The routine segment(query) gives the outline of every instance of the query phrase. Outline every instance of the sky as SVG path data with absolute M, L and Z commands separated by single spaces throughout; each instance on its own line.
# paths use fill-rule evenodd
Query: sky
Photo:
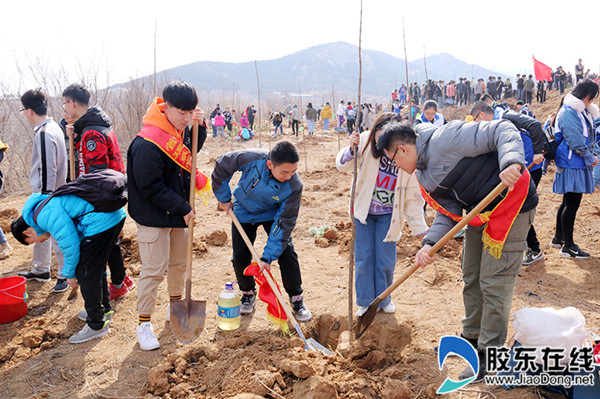
M 289 1 L 285 0 L 169 1 L 106 0 L 102 2 L 63 1 L 53 2 L 33 0 L 25 2 L 11 2 L 4 5 L 3 22 L 0 26 L 0 92 L 22 92 L 41 79 L 78 80 L 95 76 L 100 87 L 151 74 L 154 70 L 154 38 L 156 26 L 157 71 L 197 61 L 243 62 L 278 58 L 318 44 L 343 41 L 358 45 L 360 0 L 315 0 Z M 363 0 L 362 49 L 377 50 L 404 59 L 403 24 L 405 28 L 408 60 L 413 60 L 444 52 L 464 61 L 511 75 L 520 72 L 532 73 L 532 55 L 553 68 L 560 65 L 571 71 L 579 58 L 593 72 L 600 73 L 600 54 L 595 47 L 595 18 L 600 12 L 600 2 L 596 0 L 578 0 L 576 8 L 563 5 L 556 7 L 546 1 L 423 1 Z

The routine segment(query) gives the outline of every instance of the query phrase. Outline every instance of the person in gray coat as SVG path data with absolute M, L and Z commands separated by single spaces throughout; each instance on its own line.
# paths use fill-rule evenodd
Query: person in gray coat
M 29 181 L 33 193 L 49 194 L 60 186 L 66 183 L 67 169 L 67 159 L 64 134 L 61 128 L 52 118 L 47 116 L 47 95 L 40 89 L 26 91 L 21 98 L 23 116 L 34 126 L 35 135 L 33 141 L 31 167 Z M 51 239 L 35 244 L 33 248 L 33 268 L 30 272 L 18 273 L 28 280 L 34 280 L 42 282 L 50 281 L 51 252 L 53 247 L 56 256 L 58 265 L 57 282 L 52 291 L 57 292 L 62 292 L 68 289 L 68 284 L 62 273 L 64 263 L 63 256 L 55 239 Z
M 464 211 L 470 211 L 501 182 L 510 187 L 482 211 L 491 213 L 468 224 L 465 234 L 462 263 L 464 285 L 463 294 L 465 316 L 462 321 L 463 330 L 461 336 L 471 343 L 478 351 L 480 362 L 475 381 L 481 381 L 486 373 L 486 352 L 488 347 L 499 347 L 505 344 L 515 283 L 520 270 L 528 230 L 533 220 L 538 199 L 535 187 L 526 169 L 522 142 L 519 132 L 513 124 L 506 120 L 487 122 L 466 122 L 455 120 L 439 128 L 429 124 L 419 124 L 414 132 L 410 126 L 399 123 L 388 125 L 378 140 L 378 146 L 408 174 L 415 171 L 425 199 L 439 211 L 423 242 L 423 247 L 416 255 L 416 264 L 424 267 L 436 259 L 427 253 L 460 219 Z M 470 367 L 459 375 L 459 379 L 470 378 L 474 375 Z

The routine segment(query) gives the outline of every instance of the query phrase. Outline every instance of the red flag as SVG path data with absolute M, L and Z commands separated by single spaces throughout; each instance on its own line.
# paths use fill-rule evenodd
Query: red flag
M 548 66 L 541 62 L 537 60 L 533 56 L 535 79 L 539 81 L 543 80 L 552 81 L 552 69 Z
M 271 273 L 265 270 L 262 274 L 259 272 L 260 268 L 256 262 L 252 262 L 252 264 L 245 269 L 243 274 L 254 277 L 259 286 L 259 291 L 258 296 L 263 302 L 267 303 L 267 309 L 268 319 L 281 327 L 284 333 L 289 334 L 289 330 L 287 322 L 287 317 L 282 307 L 263 274 L 264 273 Z M 276 282 L 275 283 L 277 289 L 281 292 Z

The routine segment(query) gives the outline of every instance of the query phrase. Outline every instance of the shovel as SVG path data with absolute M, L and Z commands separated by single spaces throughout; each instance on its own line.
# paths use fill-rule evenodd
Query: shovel
M 355 332 L 355 338 L 360 338 L 372 323 L 378 310 L 378 305 L 416 271 L 420 266 L 415 264 L 410 268 L 396 281 L 370 303 L 367 310 L 362 316 L 358 317 L 358 320 Z M 428 251 L 428 255 L 432 256 L 454 237 L 455 234 L 463 228 L 504 190 L 507 186 L 502 182 L 477 205 L 459 222 L 447 233 Z
M 306 351 L 317 350 L 329 355 L 333 355 L 333 352 L 322 345 L 312 338 L 306 339 L 300 328 L 299 324 L 295 319 L 291 310 L 288 305 L 284 300 L 277 286 L 271 277 L 269 273 L 263 273 L 269 285 L 276 296 L 288 319 L 291 322 L 297 333 L 304 342 Z M 254 247 L 237 218 L 232 209 L 228 212 L 231 217 L 238 231 L 244 240 L 256 262 L 260 262 L 260 257 Z
M 206 311 L 206 301 L 202 301 L 192 300 L 191 295 L 192 285 L 191 280 L 192 272 L 194 219 L 190 218 L 188 226 L 186 267 L 186 277 L 185 296 L 184 300 L 170 300 L 170 319 L 171 329 L 176 338 L 185 343 L 191 343 L 200 335 L 204 328 Z M 192 162 L 190 174 L 190 197 L 189 202 L 193 212 L 195 209 L 195 196 L 196 170 L 198 138 L 198 121 L 194 120 L 193 128 L 192 151 Z

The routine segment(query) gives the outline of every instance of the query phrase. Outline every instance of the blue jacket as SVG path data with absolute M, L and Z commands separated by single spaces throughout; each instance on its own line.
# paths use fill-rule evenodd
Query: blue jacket
M 36 224 L 33 219 L 34 213 L 38 204 L 49 196 L 35 192 L 26 200 L 23 210 L 23 218 L 28 225 L 34 228 L 39 235 L 49 232 L 57 242 L 64 256 L 63 275 L 67 278 L 74 278 L 76 268 L 79 262 L 80 254 L 80 242 L 83 237 L 89 237 L 103 232 L 113 227 L 127 216 L 124 208 L 108 213 L 94 212 L 94 207 L 86 201 L 74 195 L 68 195 L 53 197 L 43 208 L 38 215 Z
M 282 183 L 274 178 L 267 166 L 270 154 L 265 150 L 254 149 L 230 152 L 220 157 L 217 161 L 211 178 L 213 191 L 219 202 L 230 202 L 232 194 L 229 183 L 235 171 L 241 171 L 242 175 L 234 192 L 234 212 L 241 223 L 257 223 L 269 221 L 274 221 L 265 247 L 262 256 L 263 261 L 270 263 L 278 258 L 292 241 L 291 235 L 296 223 L 302 194 L 303 184 L 297 173 L 290 180 Z
M 559 143 L 557 149 L 555 160 L 555 164 L 559 167 L 575 169 L 585 169 L 591 166 L 595 162 L 595 158 L 593 150 L 595 142 L 595 127 L 591 115 L 585 110 L 578 112 L 573 106 L 569 105 L 569 102 L 565 96 L 565 103 L 557 116 L 555 132 L 555 140 Z M 585 131 L 588 137 L 583 136 Z

